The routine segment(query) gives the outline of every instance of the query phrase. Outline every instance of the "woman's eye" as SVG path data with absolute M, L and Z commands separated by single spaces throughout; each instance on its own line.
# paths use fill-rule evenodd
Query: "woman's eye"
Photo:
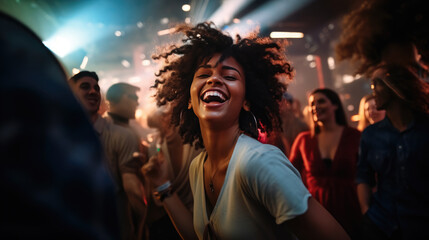
M 197 77 L 200 78 L 205 78 L 209 77 L 209 74 L 197 74 Z
M 237 78 L 233 76 L 225 76 L 224 78 L 228 80 L 236 80 Z

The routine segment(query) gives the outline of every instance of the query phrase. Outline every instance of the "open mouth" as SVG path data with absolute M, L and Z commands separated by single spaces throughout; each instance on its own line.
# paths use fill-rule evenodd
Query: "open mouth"
M 98 98 L 90 97 L 86 99 L 88 100 L 87 101 L 93 104 L 95 104 L 99 102 L 99 99 Z
M 224 103 L 227 99 L 227 98 L 222 92 L 216 91 L 207 91 L 201 96 L 201 100 L 206 103 L 210 103 L 214 102 L 219 103 Z

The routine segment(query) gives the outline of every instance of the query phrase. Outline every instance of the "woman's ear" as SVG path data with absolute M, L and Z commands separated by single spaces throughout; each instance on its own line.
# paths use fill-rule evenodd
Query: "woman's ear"
M 250 111 L 250 105 L 246 99 L 243 104 L 243 109 L 246 111 Z
M 192 109 L 192 105 L 190 100 L 188 103 L 188 109 Z

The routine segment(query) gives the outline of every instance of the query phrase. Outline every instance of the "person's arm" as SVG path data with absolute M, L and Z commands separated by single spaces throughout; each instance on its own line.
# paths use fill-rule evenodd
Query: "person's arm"
M 368 145 L 365 140 L 367 138 L 364 136 L 362 136 L 359 149 L 359 160 L 357 166 L 356 180 L 357 184 L 357 194 L 362 214 L 365 214 L 368 210 L 370 206 L 370 202 L 372 194 L 372 188 L 375 184 L 375 172 L 372 167 L 368 160 Z
M 163 205 L 175 227 L 177 232 L 181 235 L 182 239 L 198 239 L 193 226 L 193 219 L 192 212 L 189 211 L 180 199 L 176 193 L 173 193 L 172 196 L 165 198 L 163 202 Z
M 128 199 L 131 206 L 135 211 L 140 213 L 143 214 L 145 210 L 146 212 L 146 208 L 143 198 L 144 200 L 144 189 L 143 185 L 137 175 L 133 173 L 123 173 L 122 176 L 123 187 Z
M 310 197 L 308 200 L 308 207 L 307 211 L 303 214 L 285 222 L 282 225 L 292 232 L 301 240 L 325 239 L 336 240 L 346 240 L 350 238 L 342 227 L 327 210 L 320 205 L 314 198 Z
M 370 186 L 368 184 L 364 183 L 361 183 L 357 185 L 357 193 L 360 206 L 362 214 L 364 214 L 368 211 L 370 203 L 370 199 L 372 194 L 372 190 Z
M 183 203 L 176 193 L 174 193 L 169 196 L 163 199 L 162 203 L 176 229 L 183 239 L 198 239 L 193 226 L 193 216 L 192 214 Z M 169 181 L 168 176 L 168 171 L 167 162 L 164 158 L 162 152 L 161 152 L 156 156 L 151 157 L 147 163 L 143 166 L 141 170 L 144 175 L 151 181 L 155 189 L 160 186 Z M 174 189 L 171 190 L 174 192 Z
M 142 154 L 140 151 L 138 139 L 132 133 L 130 130 L 123 128 L 115 127 L 120 130 L 121 137 L 116 144 L 117 150 L 118 166 L 122 181 L 122 186 L 127 196 L 130 205 L 132 209 L 139 213 L 143 214 L 146 209 L 144 198 L 145 195 L 144 190 L 144 186 L 141 180 L 137 174 L 141 165 L 141 160 Z

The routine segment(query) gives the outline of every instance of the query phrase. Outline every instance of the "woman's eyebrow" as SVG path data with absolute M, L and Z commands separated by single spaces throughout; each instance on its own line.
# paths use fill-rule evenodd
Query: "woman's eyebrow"
M 201 68 L 212 68 L 212 66 L 207 64 L 206 65 L 202 65 L 198 66 L 196 70 L 200 69 Z
M 224 66 L 226 65 L 222 66 L 222 69 L 234 70 L 235 71 L 241 76 L 241 74 L 238 69 L 235 68 L 230 66 Z M 197 67 L 196 71 L 197 71 L 201 68 L 212 68 L 212 66 L 208 64 L 204 64 L 206 65 L 201 65 Z
M 239 70 L 235 68 L 230 66 L 222 66 L 222 69 L 227 69 L 236 71 L 241 77 L 241 73 L 238 71 Z

